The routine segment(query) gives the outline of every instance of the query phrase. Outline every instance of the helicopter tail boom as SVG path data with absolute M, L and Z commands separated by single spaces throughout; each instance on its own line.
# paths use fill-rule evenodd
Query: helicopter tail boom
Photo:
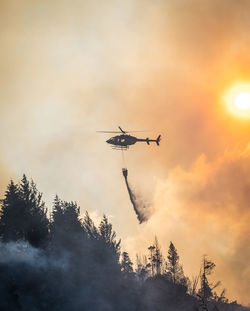
M 148 139 L 150 138 L 143 139 L 137 139 L 137 141 L 139 141 L 146 142 L 149 146 L 150 144 L 150 142 L 154 142 L 159 146 L 160 145 L 161 135 L 160 135 L 156 138 L 158 139 Z

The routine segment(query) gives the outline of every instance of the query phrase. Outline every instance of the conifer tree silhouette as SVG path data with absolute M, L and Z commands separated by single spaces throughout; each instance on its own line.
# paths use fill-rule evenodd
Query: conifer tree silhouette
M 42 194 L 38 191 L 34 182 L 33 181 L 29 182 L 26 176 L 24 175 L 19 185 L 14 184 L 12 180 L 7 188 L 3 202 L 0 214 L 0 233 L 3 241 L 12 241 L 25 240 L 35 247 L 44 246 L 48 240 L 48 236 L 49 222 L 47 218 L 45 204 L 42 200 Z
M 55 197 L 51 216 L 50 230 L 51 236 L 51 241 L 53 245 L 57 250 L 62 248 L 62 250 L 70 250 L 75 249 L 84 236 L 84 230 L 80 218 L 80 209 L 77 203 L 71 202 L 62 201 L 58 196 Z
M 99 228 L 99 235 L 100 239 L 112 252 L 118 256 L 119 256 L 120 252 L 120 246 L 121 240 L 117 241 L 116 240 L 116 233 L 113 231 L 111 222 L 109 224 L 108 218 L 104 215 L 100 223 Z
M 133 275 L 133 264 L 127 252 L 123 252 L 121 256 L 121 269 L 122 273 L 125 277 L 129 277 Z
M 149 252 L 149 256 L 148 258 L 149 260 L 149 264 L 151 268 L 151 275 L 159 275 L 161 274 L 163 259 L 160 249 L 160 246 L 157 238 L 156 236 L 153 245 L 152 245 L 148 247 Z
M 22 225 L 24 229 L 25 235 L 25 239 L 32 245 L 36 247 L 42 246 L 46 244 L 48 240 L 49 230 L 49 221 L 47 217 L 47 210 L 45 204 L 42 200 L 42 194 L 37 189 L 35 184 L 33 180 L 29 181 L 24 174 L 19 187 L 20 196 L 21 200 L 21 204 L 24 204 L 25 216 L 26 216 Z
M 182 266 L 181 265 L 179 262 L 179 256 L 177 250 L 172 242 L 170 242 L 168 253 L 166 266 L 166 270 L 167 274 L 172 282 L 175 284 L 187 285 L 187 280 L 184 275 Z
M 26 216 L 25 213 L 25 206 L 21 200 L 20 193 L 19 189 L 17 184 L 15 184 L 12 180 L 9 184 L 5 193 L 5 197 L 2 203 L 2 207 L 0 211 L 0 235 L 3 242 L 16 241 L 25 239 L 25 230 L 24 225 Z

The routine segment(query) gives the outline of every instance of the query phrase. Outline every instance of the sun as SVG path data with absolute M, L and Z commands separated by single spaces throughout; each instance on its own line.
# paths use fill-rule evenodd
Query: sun
M 225 91 L 223 98 L 224 105 L 225 104 L 228 111 L 235 116 L 247 119 L 250 119 L 250 81 L 249 83 L 243 82 L 245 83 L 241 82 L 235 84 Z
M 248 92 L 241 92 L 236 95 L 234 99 L 234 103 L 237 109 L 238 108 L 240 110 L 249 110 L 250 108 L 250 92 L 246 91 Z

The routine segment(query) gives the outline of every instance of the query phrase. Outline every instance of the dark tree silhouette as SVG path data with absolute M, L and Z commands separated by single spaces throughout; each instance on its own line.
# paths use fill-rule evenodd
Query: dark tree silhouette
M 184 275 L 182 266 L 180 265 L 179 260 L 179 256 L 177 252 L 177 250 L 172 242 L 170 242 L 167 259 L 166 266 L 166 271 L 167 275 L 174 284 L 188 285 L 187 284 L 187 280 Z
M 208 280 L 207 276 L 210 275 L 215 267 L 215 264 L 211 261 L 210 261 L 204 256 L 202 263 L 201 283 L 201 287 L 199 291 L 199 294 L 205 302 L 206 301 L 213 297 L 212 289 L 208 281 Z
M 87 211 L 86 211 L 82 224 L 83 228 L 87 235 L 90 239 L 98 239 L 99 233 L 98 235 L 98 230 L 95 225 L 94 223 L 90 217 Z
M 154 248 L 155 246 L 154 251 L 154 255 L 153 262 L 154 260 L 155 271 L 157 275 L 161 274 L 163 259 L 160 249 L 160 245 L 159 245 L 157 237 L 155 237 Z
M 54 204 L 51 217 L 50 231 L 51 233 L 51 241 L 54 246 L 54 248 L 66 250 L 70 250 L 75 247 L 76 242 L 78 244 L 80 240 L 82 240 L 84 236 L 84 230 L 80 218 L 80 209 L 77 204 L 72 202 L 61 201 L 57 195 L 54 200 Z
M 51 218 L 50 223 L 51 221 L 50 227 L 51 233 L 52 235 L 56 234 L 57 229 L 64 226 L 64 222 L 65 222 L 64 218 L 63 203 L 56 194 L 55 200 L 54 198 L 54 203 L 51 215 Z
M 19 189 L 21 200 L 24 205 L 25 213 L 24 213 L 26 217 L 21 225 L 24 229 L 25 235 L 25 240 L 29 241 L 30 244 L 36 247 L 43 246 L 47 243 L 48 239 L 49 229 L 49 222 L 47 216 L 47 209 L 45 208 L 45 204 L 42 200 L 42 195 L 37 189 L 35 184 L 32 179 L 30 183 L 27 178 L 24 174 L 20 184 Z
M 154 245 L 150 245 L 148 248 L 149 252 L 149 258 L 148 256 L 149 261 L 149 265 L 151 268 L 151 276 L 155 275 L 154 274 L 154 269 L 155 267 L 154 262 L 155 260 L 154 255 L 155 247 Z
M 16 241 L 25 239 L 25 229 L 26 213 L 25 206 L 21 198 L 19 189 L 17 184 L 11 181 L 7 188 L 0 212 L 0 235 L 3 242 Z
M 157 237 L 155 237 L 154 244 L 148 247 L 149 253 L 149 258 L 148 256 L 149 262 L 149 264 L 151 268 L 151 275 L 157 275 L 161 274 L 163 259 L 160 249 L 160 245 L 159 245 Z
M 7 188 L 4 201 L 3 202 L 0 217 L 0 232 L 3 241 L 11 241 L 26 240 L 30 242 L 30 244 L 37 247 L 45 245 L 48 240 L 48 228 L 49 224 L 46 213 L 47 213 L 44 202 L 42 200 L 42 194 L 38 192 L 35 184 L 33 181 L 29 182 L 24 174 L 20 184 L 21 185 L 15 185 L 12 180 Z
M 212 262 L 213 261 L 208 260 L 206 256 L 204 256 L 202 262 L 201 272 L 200 277 L 200 284 L 201 286 L 198 292 L 198 296 L 200 300 L 201 304 L 204 309 L 208 308 L 207 306 L 208 302 L 214 299 L 214 297 L 216 301 L 217 296 L 215 292 L 215 298 L 213 291 L 216 287 L 220 285 L 220 281 L 215 284 L 213 284 L 208 281 L 208 277 L 213 271 L 216 265 Z M 224 291 L 222 291 L 221 296 L 221 301 L 225 300 Z
M 151 266 L 149 262 L 148 264 L 147 257 L 144 255 L 142 259 L 141 258 L 137 253 L 136 257 L 136 261 L 137 267 L 135 271 L 136 273 L 137 278 L 140 282 L 144 282 L 150 274 L 150 273 Z
M 121 256 L 121 270 L 124 276 L 127 277 L 132 277 L 130 276 L 134 275 L 133 270 L 133 264 L 127 252 L 123 252 Z
M 103 218 L 100 223 L 99 228 L 99 235 L 100 241 L 104 243 L 117 257 L 118 260 L 120 253 L 120 246 L 121 240 L 117 241 L 116 240 L 116 233 L 113 231 L 111 222 L 110 224 L 108 220 L 108 219 L 104 214 Z

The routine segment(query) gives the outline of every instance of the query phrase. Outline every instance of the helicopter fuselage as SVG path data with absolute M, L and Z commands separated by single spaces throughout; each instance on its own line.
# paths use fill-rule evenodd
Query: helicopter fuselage
M 130 135 L 122 134 L 123 135 L 118 135 L 111 138 L 106 141 L 109 144 L 111 144 L 115 146 L 119 146 L 124 147 L 135 144 L 138 140 L 136 137 Z

